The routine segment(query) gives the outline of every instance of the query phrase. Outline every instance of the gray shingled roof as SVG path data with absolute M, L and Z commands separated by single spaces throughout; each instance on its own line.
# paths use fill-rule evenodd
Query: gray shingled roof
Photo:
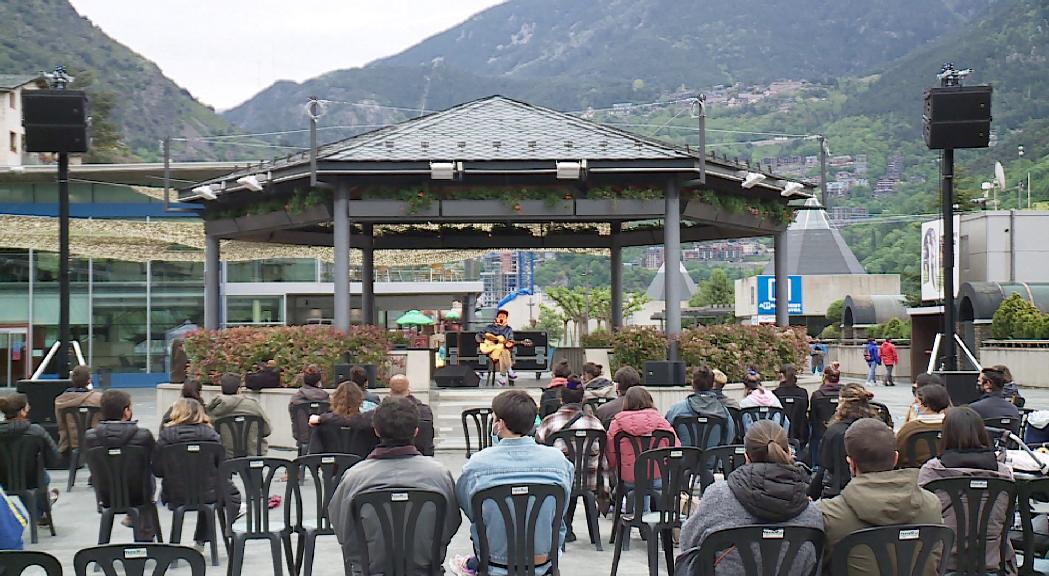
M 822 208 L 814 209 L 820 206 L 818 199 L 810 197 L 806 202 L 807 210 L 800 210 L 787 231 L 787 274 L 795 275 L 867 274 L 865 270 L 846 243 L 838 230 L 831 227 Z M 774 274 L 774 260 L 765 267 L 763 274 Z
M 646 293 L 649 299 L 653 301 L 665 301 L 666 287 L 665 281 L 666 267 L 665 262 L 660 268 L 647 289 Z M 679 285 L 679 292 L 681 301 L 687 301 L 697 291 L 697 286 L 688 273 L 683 264 L 679 264 L 679 272 L 678 277 Z
M 0 74 L 0 90 L 11 90 L 32 82 L 41 77 L 40 74 Z
M 585 120 L 572 115 L 498 96 L 492 96 L 328 145 L 321 149 L 319 156 L 322 160 L 345 161 L 420 161 L 440 159 L 460 161 L 483 160 L 566 160 L 576 159 L 603 160 L 651 160 L 692 158 L 686 151 L 655 140 L 645 139 L 634 134 Z

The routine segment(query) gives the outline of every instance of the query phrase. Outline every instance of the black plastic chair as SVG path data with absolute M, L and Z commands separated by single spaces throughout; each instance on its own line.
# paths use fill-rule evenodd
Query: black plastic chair
M 238 520 L 227 517 L 226 533 L 230 549 L 229 570 L 230 576 L 241 576 L 246 541 L 264 539 L 270 542 L 273 567 L 277 576 L 282 576 L 281 557 L 281 545 L 283 541 L 289 572 L 295 574 L 294 559 L 291 547 L 291 536 L 290 505 L 292 488 L 296 483 L 296 468 L 292 461 L 277 458 L 247 457 L 224 461 L 220 467 L 220 477 L 231 481 L 234 476 L 239 477 L 243 487 L 242 494 L 246 515 Z M 270 516 L 279 513 L 271 511 L 268 506 L 271 486 L 276 475 L 282 469 L 286 471 L 288 478 L 283 499 L 283 517 L 274 521 Z
M 649 575 L 654 576 L 658 575 L 658 563 L 659 539 L 663 540 L 668 574 L 674 574 L 673 529 L 682 527 L 682 520 L 692 511 L 682 504 L 687 504 L 705 468 L 703 450 L 693 447 L 674 447 L 650 450 L 640 454 L 635 463 L 635 488 L 633 492 L 633 507 L 631 513 L 621 515 L 617 529 L 611 575 L 616 576 L 626 534 L 632 526 L 639 529 L 647 544 Z M 651 511 L 645 512 L 646 499 Z M 658 487 L 655 483 L 657 477 L 661 483 Z
M 890 574 L 896 576 L 923 576 L 930 562 L 939 562 L 937 573 L 943 576 L 947 563 L 943 560 L 950 552 L 954 539 L 954 531 L 942 525 L 911 524 L 868 528 L 852 532 L 836 544 L 832 553 L 830 574 L 849 575 L 849 557 L 866 549 L 870 555 L 864 554 L 857 562 L 870 570 L 871 565 L 876 566 L 880 574 Z
M 882 420 L 890 428 L 894 428 L 894 422 L 889 409 L 884 403 L 874 401 L 870 401 L 869 404 L 877 409 L 878 413 L 878 418 Z
M 38 521 L 40 514 L 37 504 L 41 496 L 45 507 L 44 511 L 48 517 L 51 536 L 56 536 L 54 517 L 45 481 L 44 454 L 47 448 L 43 439 L 24 433 L 21 437 L 0 444 L 0 482 L 9 496 L 18 496 L 23 502 L 30 517 L 30 529 L 31 543 L 38 544 Z
M 807 410 L 808 412 L 808 400 L 806 397 L 786 396 L 778 396 L 783 407 L 783 410 L 790 424 L 788 432 L 788 438 L 797 442 L 797 446 L 802 446 L 808 441 L 809 428 Z
M 833 397 L 821 397 L 817 398 L 811 402 L 809 420 L 810 431 L 808 444 L 813 465 L 818 467 L 818 462 L 820 446 L 829 421 L 833 416 L 837 409 L 839 398 L 835 396 Z
M 785 429 L 789 429 L 791 423 L 789 421 L 784 410 L 773 406 L 755 406 L 741 409 L 741 418 L 744 428 L 742 434 L 745 436 L 746 429 L 754 423 L 760 420 L 770 420 L 778 424 Z
M 908 437 L 905 446 L 904 459 L 903 463 L 904 467 L 913 468 L 919 468 L 928 460 L 939 456 L 941 452 L 942 440 L 942 430 L 924 430 L 913 434 Z M 918 448 L 919 444 L 924 444 L 929 457 L 924 459 L 919 458 L 918 453 Z
M 478 440 L 478 447 L 476 451 L 482 450 L 491 446 L 492 442 L 491 434 L 494 417 L 494 413 L 491 408 L 471 408 L 462 411 L 461 418 L 466 444 L 466 457 L 469 458 L 473 452 L 471 440 L 471 427 L 475 430 Z
M 478 552 L 478 575 L 488 576 L 491 556 L 487 525 L 483 513 L 485 503 L 490 501 L 497 509 L 501 518 L 507 549 L 506 569 L 508 576 L 534 576 L 536 567 L 535 557 L 539 516 L 548 501 L 552 501 L 553 512 L 550 522 L 550 545 L 546 552 L 549 569 L 545 572 L 550 576 L 559 576 L 558 557 L 561 546 L 559 534 L 565 511 L 565 492 L 557 485 L 524 483 L 502 485 L 476 492 L 471 501 L 478 538 L 476 544 Z
M 568 524 L 572 524 L 578 499 L 582 497 L 591 541 L 599 552 L 603 550 L 598 522 L 597 496 L 602 490 L 606 461 L 606 433 L 602 430 L 585 429 L 577 430 L 568 430 L 557 431 L 548 437 L 546 443 L 554 447 L 559 440 L 565 445 L 566 456 L 574 465 L 575 469 L 573 483 L 568 506 Z M 588 467 L 596 447 L 598 454 L 598 469 L 592 472 Z M 590 489 L 591 482 L 595 483 L 596 489 Z
M 822 497 L 827 498 L 837 496 L 852 479 L 851 471 L 847 462 L 844 441 L 844 435 L 840 435 L 835 445 L 830 447 L 831 453 L 831 462 L 829 468 L 823 472 L 824 477 Z
M 1022 418 L 1001 417 L 999 418 L 988 418 L 984 419 L 985 426 L 992 437 L 1001 437 L 1004 431 L 1008 431 L 1019 436 L 1022 422 Z
M 172 511 L 172 521 L 169 542 L 176 545 L 180 544 L 185 516 L 186 512 L 198 512 L 197 522 L 205 522 L 210 545 L 211 566 L 218 566 L 218 536 L 216 527 L 220 519 L 225 517 L 222 508 L 223 483 L 219 476 L 219 467 L 225 456 L 225 449 L 221 444 L 212 442 L 190 442 L 166 445 L 157 454 L 164 476 L 163 482 L 173 481 L 179 482 L 182 489 L 182 501 L 165 503 Z M 205 496 L 210 487 L 216 498 L 209 499 Z
M 294 574 L 300 574 L 305 569 L 305 576 L 311 576 L 317 536 L 334 535 L 334 530 L 328 517 L 328 506 L 334 493 L 346 470 L 362 460 L 358 455 L 342 453 L 339 454 L 316 454 L 298 457 L 292 462 L 297 470 L 293 494 L 295 505 L 298 512 L 292 531 L 298 535 L 297 544 L 297 552 L 294 558 Z M 314 487 L 314 513 L 312 519 L 307 518 L 302 491 L 303 483 L 308 479 L 312 480 Z
M 140 446 L 128 446 L 117 448 L 98 446 L 87 450 L 87 461 L 93 480 L 99 510 L 102 515 L 99 527 L 98 544 L 107 544 L 111 538 L 114 519 L 117 514 L 126 514 L 131 518 L 133 527 L 143 521 L 143 514 L 151 516 L 155 530 L 154 539 L 158 542 L 163 542 L 159 516 L 156 504 L 153 500 L 153 478 L 146 449 Z
M 672 425 L 682 444 L 704 449 L 709 445 L 722 445 L 731 443 L 732 439 L 728 438 L 727 417 L 715 415 L 684 415 L 675 417 Z M 716 441 L 711 444 L 711 437 L 716 435 Z
M 745 455 L 745 446 L 741 444 L 716 446 L 704 451 L 705 466 L 701 478 L 701 492 L 705 493 L 706 489 L 715 481 L 714 474 L 720 472 L 725 479 L 736 469 L 746 464 Z
M 725 440 L 719 444 L 742 443 L 744 433 L 743 430 L 743 422 L 741 409 L 733 406 L 726 406 L 726 409 L 733 421 L 735 432 L 735 438 Z
M 612 439 L 617 456 L 617 480 L 615 490 L 612 497 L 612 503 L 614 510 L 612 533 L 609 543 L 614 544 L 617 529 L 624 505 L 628 497 L 630 488 L 627 487 L 623 474 L 623 450 L 625 443 L 636 457 L 646 451 L 657 448 L 674 446 L 676 438 L 673 432 L 662 430 L 656 430 L 649 436 L 635 436 L 625 432 L 620 432 Z M 624 546 L 629 550 L 629 532 Z
M 214 428 L 219 434 L 225 444 L 227 438 L 231 438 L 233 458 L 255 457 L 263 455 L 263 443 L 264 439 L 261 433 L 264 425 L 264 419 L 258 416 L 246 415 L 237 415 L 214 419 L 213 424 Z M 254 426 L 256 434 L 256 441 L 253 453 L 249 452 L 248 444 L 251 430 Z
M 985 563 L 991 516 L 996 503 L 1002 497 L 1007 498 L 1007 510 L 1000 537 L 1001 541 L 999 571 L 1004 575 L 1007 561 L 1007 550 L 1009 543 L 1008 531 L 1013 522 L 1017 488 L 1013 481 L 996 478 L 982 478 L 966 477 L 936 480 L 924 485 L 926 490 L 947 495 L 955 514 L 956 525 L 951 527 L 956 532 L 955 551 L 957 557 L 955 574 L 959 576 L 982 576 L 988 573 Z
M 607 403 L 611 402 L 614 398 L 599 397 L 595 397 L 585 401 L 584 405 L 590 409 L 590 414 L 596 416 L 597 410 L 602 406 Z
M 1021 480 L 1017 482 L 1017 507 L 1020 519 L 1020 531 L 1010 531 L 1010 538 L 1015 549 L 1022 550 L 1023 563 L 1019 568 L 1019 576 L 1031 576 L 1040 575 L 1046 572 L 1035 570 L 1035 562 L 1049 550 L 1049 534 L 1035 532 L 1033 524 L 1035 513 L 1031 506 L 1036 502 L 1042 504 L 1049 503 L 1049 478 L 1035 478 L 1027 480 Z
M 380 540 L 376 545 L 382 547 L 386 561 L 382 571 L 383 576 L 411 576 L 419 573 L 413 561 L 417 556 L 416 545 L 417 541 L 413 533 L 421 527 L 421 513 L 431 505 L 434 511 L 432 523 L 426 523 L 431 529 L 430 548 L 426 556 L 429 561 L 425 572 L 431 576 L 443 575 L 442 538 L 446 521 L 447 501 L 443 495 L 434 491 L 394 489 L 368 491 L 356 494 L 351 501 L 351 513 L 357 526 L 356 535 L 358 548 L 361 552 L 361 569 L 364 574 L 370 574 L 370 561 L 366 531 L 362 528 L 372 519 L 379 526 Z M 364 516 L 367 510 L 371 511 L 369 517 Z
M 44 570 L 46 576 L 62 576 L 63 572 L 62 566 L 58 559 L 48 553 L 37 551 L 25 551 L 3 550 L 0 553 L 0 565 L 4 570 L 1 574 L 5 576 L 20 576 L 27 568 L 38 567 Z
M 164 576 L 169 570 L 178 566 L 182 560 L 189 564 L 191 576 L 205 576 L 206 566 L 203 554 L 193 548 L 175 545 L 135 543 L 137 544 L 116 544 L 86 548 L 77 551 L 74 557 L 74 569 L 76 576 L 87 576 L 87 567 L 92 564 L 96 564 L 96 571 L 100 568 L 106 576 L 145 576 L 147 565 L 155 562 L 155 566 L 148 572 L 152 576 Z M 118 563 L 123 568 L 122 572 L 116 571 Z
M 738 554 L 743 570 L 740 576 L 794 576 L 799 575 L 814 576 L 819 572 L 824 542 L 824 533 L 820 529 L 799 526 L 751 525 L 716 531 L 707 536 L 700 547 L 683 552 L 676 560 L 676 564 L 686 563 L 675 574 L 693 576 L 714 576 L 717 561 L 731 550 Z M 814 552 L 812 569 L 805 572 L 793 572 L 793 566 L 799 554 L 807 543 Z
M 299 457 L 307 454 L 309 446 L 309 439 L 313 429 L 307 424 L 311 415 L 319 415 L 330 411 L 330 402 L 324 401 L 312 401 L 296 404 L 291 407 L 290 415 L 293 428 L 300 422 L 306 432 L 307 437 L 305 442 L 297 444 L 297 451 Z
M 83 464 L 81 454 L 82 448 L 87 430 L 91 428 L 101 410 L 98 406 L 82 405 L 81 406 L 64 408 L 58 413 L 59 425 L 64 431 L 70 447 L 69 456 L 69 468 L 67 486 L 67 492 L 71 491 L 75 483 L 77 469 Z M 77 447 L 73 448 L 72 438 L 75 430 L 77 442 Z

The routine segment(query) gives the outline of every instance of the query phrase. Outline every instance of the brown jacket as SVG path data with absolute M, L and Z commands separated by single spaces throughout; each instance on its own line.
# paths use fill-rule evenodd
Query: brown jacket
M 74 388 L 69 388 L 55 399 L 55 414 L 56 420 L 59 424 L 59 452 L 64 453 L 71 448 L 79 448 L 79 439 L 77 435 L 77 430 L 75 417 L 69 417 L 66 427 L 62 425 L 60 414 L 66 408 L 77 408 L 84 405 L 100 407 L 102 393 L 98 391 Z M 100 414 L 96 413 L 95 417 L 88 424 L 88 429 L 92 428 L 101 421 Z M 67 425 L 69 430 L 69 438 L 66 432 Z

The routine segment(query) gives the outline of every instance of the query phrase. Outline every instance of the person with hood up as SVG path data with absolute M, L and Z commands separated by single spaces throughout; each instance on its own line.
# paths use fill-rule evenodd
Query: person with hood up
M 29 417 L 30 407 L 26 394 L 15 393 L 5 396 L 0 396 L 0 411 L 4 416 L 5 420 L 0 422 L 0 444 L 6 444 L 26 435 L 32 436 L 40 439 L 43 447 L 42 457 L 46 468 L 53 468 L 58 466 L 60 458 L 58 447 L 52 437 L 43 427 L 38 424 L 30 422 Z M 48 489 L 50 478 L 46 471 L 44 477 L 45 486 L 37 486 L 36 469 L 29 470 L 31 477 L 26 478 L 28 488 L 45 488 L 37 492 L 39 500 L 36 505 L 40 514 L 40 524 L 45 525 L 49 524 L 50 519 L 45 517 L 46 505 L 44 498 L 50 497 L 57 500 L 58 491 Z M 6 472 L 1 472 L 0 477 L 0 484 L 4 484 Z
M 866 528 L 907 524 L 942 524 L 941 504 L 936 495 L 918 487 L 918 469 L 895 469 L 898 458 L 893 430 L 878 418 L 862 418 L 853 423 L 845 433 L 844 443 L 852 479 L 838 496 L 820 501 L 819 506 L 823 513 L 825 538 L 823 574 L 830 574 L 830 561 L 835 548 L 841 540 L 853 532 Z M 866 548 L 854 549 L 849 558 L 849 576 L 879 576 L 878 564 L 872 551 Z M 935 551 L 922 576 L 933 576 L 937 574 L 939 552 Z
M 744 438 L 746 464 L 732 472 L 725 480 L 717 481 L 707 488 L 696 511 L 684 522 L 681 534 L 681 550 L 698 548 L 709 535 L 719 530 L 757 524 L 807 527 L 823 530 L 824 524 L 820 509 L 806 496 L 807 477 L 791 456 L 787 435 L 783 428 L 771 420 L 759 420 L 751 426 Z M 730 549 L 718 556 L 714 574 L 719 575 L 737 575 L 743 573 L 742 561 L 736 549 Z M 807 546 L 799 550 L 789 574 L 808 574 L 820 561 L 813 549 Z
M 588 362 L 584 365 L 581 377 L 585 392 L 584 401 L 596 398 L 615 398 L 617 393 L 615 385 L 613 381 L 603 375 L 603 366 L 592 362 Z
M 835 461 L 836 455 L 845 453 L 841 450 L 846 432 L 856 421 L 866 418 L 877 417 L 878 411 L 868 403 L 874 396 L 863 385 L 856 383 L 848 383 L 842 388 L 837 409 L 830 421 L 821 441 L 818 460 L 819 472 L 814 476 L 809 494 L 813 499 L 837 496 L 841 487 L 845 486 L 851 479 L 847 462 Z M 835 468 L 847 477 L 839 478 L 834 475 Z M 896 447 L 895 436 L 892 437 L 892 446 Z
M 665 418 L 673 427 L 675 418 L 682 416 L 717 416 L 725 419 L 725 428 L 720 435 L 711 433 L 706 446 L 695 446 L 703 449 L 707 449 L 720 445 L 731 444 L 736 435 L 735 425 L 732 416 L 713 390 L 714 380 L 714 373 L 708 366 L 703 365 L 696 369 L 693 375 L 693 393 L 683 400 L 673 405 L 666 414 Z M 682 445 L 695 447 L 688 427 L 681 426 L 674 429 Z
M 293 437 L 298 445 L 305 445 L 309 444 L 310 434 L 308 423 L 308 416 L 301 412 L 296 413 L 296 406 L 317 402 L 331 402 L 327 391 L 323 389 L 322 375 L 318 365 L 312 364 L 305 367 L 302 380 L 303 384 L 295 393 L 289 401 L 288 407 L 291 420 Z
M 651 395 L 644 387 L 636 386 L 629 389 L 624 397 L 624 406 L 622 411 L 614 416 L 609 427 L 607 437 L 607 458 L 609 469 L 613 471 L 620 470 L 621 480 L 631 485 L 635 482 L 634 465 L 637 457 L 630 442 L 624 442 L 622 447 L 615 444 L 615 436 L 622 432 L 635 436 L 649 436 L 657 430 L 669 431 L 675 436 L 674 446 L 680 445 L 672 426 L 656 409 Z
M 212 399 L 206 408 L 207 414 L 212 422 L 225 418 L 239 416 L 257 416 L 263 419 L 262 425 L 258 427 L 254 426 L 250 427 L 248 434 L 247 445 L 250 456 L 264 456 L 269 448 L 265 438 L 269 436 L 272 429 L 267 415 L 257 400 L 243 396 L 240 392 L 241 388 L 241 378 L 237 374 L 227 373 L 220 377 L 221 394 Z M 235 458 L 232 434 L 228 433 L 222 435 L 222 440 L 226 450 L 226 458 Z M 257 435 L 263 437 L 260 454 L 252 454 L 257 445 Z
M 540 418 L 544 418 L 558 410 L 562 404 L 561 395 L 568 382 L 568 378 L 572 375 L 572 371 L 567 361 L 562 361 L 553 367 L 551 383 L 543 391 L 540 399 L 539 408 L 539 414 Z
M 1013 480 L 1012 471 L 1006 464 L 999 462 L 986 428 L 980 415 L 970 408 L 963 406 L 948 409 L 943 422 L 943 451 L 941 455 L 926 462 L 919 471 L 917 481 L 923 487 L 935 480 L 954 478 L 992 478 Z M 1007 515 L 1010 503 L 1003 493 L 993 504 L 989 519 L 985 557 L 986 573 L 1012 575 L 1017 574 L 1015 554 L 1007 537 L 1003 551 L 1001 537 L 1012 524 L 1012 518 Z M 958 518 L 949 496 L 943 492 L 937 492 L 945 525 L 955 530 Z M 947 573 L 959 570 L 957 555 L 958 542 L 947 560 Z

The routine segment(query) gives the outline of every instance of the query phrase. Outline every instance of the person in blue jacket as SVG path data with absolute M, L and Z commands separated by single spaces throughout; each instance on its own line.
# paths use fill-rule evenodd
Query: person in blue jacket
M 868 366 L 867 385 L 872 386 L 876 384 L 877 368 L 881 363 L 879 347 L 874 338 L 868 338 L 867 342 L 864 348 L 864 358 Z

